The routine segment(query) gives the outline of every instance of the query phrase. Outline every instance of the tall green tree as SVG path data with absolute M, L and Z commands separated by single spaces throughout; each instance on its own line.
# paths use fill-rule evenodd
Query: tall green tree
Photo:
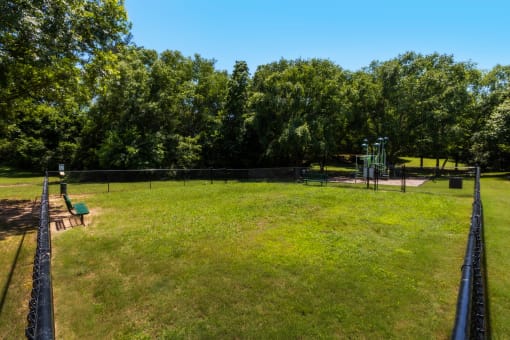
M 374 62 L 370 66 L 348 75 L 347 93 L 346 95 L 350 104 L 350 109 L 347 115 L 346 143 L 345 150 L 352 150 L 349 152 L 358 153 L 363 152 L 361 145 L 363 140 L 366 138 L 371 140 L 377 137 L 378 133 L 376 126 L 376 117 L 381 116 L 384 111 L 384 98 L 382 95 L 382 84 L 377 77 L 375 71 L 378 64 Z M 389 133 L 384 132 L 386 136 Z
M 224 165 L 231 166 L 238 166 L 242 165 L 241 158 L 244 158 L 243 153 L 249 152 L 242 147 L 245 140 L 245 121 L 247 112 L 248 98 L 248 90 L 250 78 L 248 64 L 244 61 L 236 61 L 233 72 L 228 81 L 228 88 L 225 103 L 225 107 L 221 116 L 221 153 Z
M 486 122 L 484 130 L 485 130 L 487 137 L 487 142 L 492 153 L 491 157 L 493 160 L 493 165 L 498 168 L 507 168 L 510 164 L 510 98 L 508 98 L 495 108 Z
M 510 66 L 497 65 L 492 69 L 482 74 L 480 80 L 474 89 L 478 96 L 477 109 L 472 116 L 473 124 L 472 135 L 470 139 L 470 148 L 472 159 L 477 163 L 485 167 L 492 167 L 498 169 L 504 168 L 510 166 L 506 160 L 508 156 L 507 139 L 505 135 L 508 131 L 506 124 L 508 123 L 506 116 L 507 116 L 508 101 L 510 98 Z
M 314 59 L 307 61 L 300 60 L 292 61 L 282 60 L 278 63 L 261 66 L 255 74 L 251 102 L 251 107 L 254 112 L 254 123 L 263 151 L 263 156 L 269 164 L 300 165 L 304 162 L 317 161 L 323 166 L 328 157 L 339 151 L 339 146 L 346 135 L 348 103 L 345 91 L 346 75 L 341 68 L 327 60 Z
M 100 86 L 106 90 L 97 95 L 88 113 L 87 125 L 83 134 L 81 154 L 86 155 L 87 162 L 84 166 L 93 167 L 125 169 L 130 168 L 199 166 L 213 161 L 209 151 L 213 149 L 219 127 L 219 113 L 223 106 L 223 99 L 226 93 L 227 75 L 214 69 L 214 61 L 204 59 L 198 55 L 188 58 L 176 51 L 165 51 L 158 56 L 156 52 L 135 47 L 127 48 L 120 54 L 116 69 L 110 76 L 104 78 Z
M 112 0 L 94 1 L 90 0 L 60 1 L 36 0 L 6 0 L 0 2 L 0 77 L 0 136 L 2 156 L 17 161 L 18 165 L 33 167 L 45 167 L 52 163 L 65 160 L 76 149 L 78 134 L 82 120 L 80 110 L 87 105 L 90 91 L 83 86 L 83 76 L 87 65 L 93 60 L 103 60 L 103 69 L 113 57 L 115 50 L 123 44 L 129 31 L 126 13 L 122 1 Z
M 106 90 L 95 98 L 95 100 L 88 113 L 87 125 L 84 130 L 81 147 L 81 152 L 85 167 L 95 167 L 120 169 L 131 168 L 154 167 L 160 166 L 165 158 L 164 139 L 159 132 L 161 122 L 157 111 L 149 101 L 150 91 L 150 69 L 155 60 L 155 54 L 140 48 L 127 48 L 119 56 L 119 60 L 116 66 L 116 70 L 110 77 L 103 79 Z
M 199 55 L 195 55 L 193 59 L 193 73 L 191 81 L 192 87 L 190 106 L 189 110 L 184 112 L 190 112 L 189 119 L 184 117 L 183 123 L 187 122 L 194 124 L 187 129 L 181 132 L 182 136 L 188 137 L 196 139 L 201 148 L 199 165 L 208 167 L 218 165 L 219 161 L 218 157 L 224 158 L 223 154 L 218 155 L 215 151 L 218 150 L 219 139 L 221 135 L 221 113 L 225 106 L 225 97 L 228 90 L 228 74 L 224 71 L 218 71 L 214 69 L 215 61 L 203 58 Z
M 228 78 L 226 72 L 215 71 L 214 61 L 205 59 L 196 54 L 193 59 L 184 57 L 181 53 L 174 51 L 166 51 L 161 54 L 160 58 L 154 65 L 152 70 L 151 91 L 151 100 L 157 109 L 162 120 L 162 133 L 167 141 L 165 145 L 168 156 L 165 161 L 166 166 L 172 166 L 177 164 L 175 151 L 179 143 L 184 140 L 191 141 L 200 145 L 200 160 L 197 164 L 208 166 L 216 164 L 217 160 L 221 121 L 219 113 L 223 110 Z
M 465 120 L 473 110 L 475 97 L 470 90 L 471 82 L 477 77 L 472 64 L 455 62 L 452 56 L 435 54 L 424 56 L 410 51 L 394 59 L 381 63 L 375 63 L 371 65 L 371 72 L 380 86 L 381 95 L 377 97 L 375 108 L 369 116 L 369 129 L 378 135 L 388 136 L 390 140 L 390 151 L 394 156 L 412 154 L 424 157 L 434 157 L 438 161 L 440 157 L 455 156 L 457 159 L 460 155 L 459 145 L 464 145 L 465 131 L 469 126 L 465 124 Z

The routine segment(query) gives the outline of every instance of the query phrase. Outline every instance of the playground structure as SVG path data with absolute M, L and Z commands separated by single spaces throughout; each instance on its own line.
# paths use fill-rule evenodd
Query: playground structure
M 366 137 L 363 141 L 362 147 L 365 149 L 365 155 L 356 155 L 356 177 L 362 177 L 365 181 L 370 179 L 379 178 L 388 178 L 389 176 L 385 146 L 388 141 L 388 137 L 379 137 L 376 143 L 370 145 Z

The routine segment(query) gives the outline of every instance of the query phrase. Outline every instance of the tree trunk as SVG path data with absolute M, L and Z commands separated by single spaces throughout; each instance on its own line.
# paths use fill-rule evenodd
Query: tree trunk
M 449 157 L 445 158 L 445 159 L 442 165 L 441 169 L 444 170 L 446 163 L 447 165 L 448 158 Z
M 327 158 L 327 154 L 325 152 L 322 157 L 322 159 L 320 163 L 320 172 L 324 172 L 324 170 Z

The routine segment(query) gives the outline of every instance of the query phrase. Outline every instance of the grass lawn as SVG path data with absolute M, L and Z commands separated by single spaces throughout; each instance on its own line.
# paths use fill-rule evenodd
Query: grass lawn
M 405 165 L 409 167 L 420 167 L 421 163 L 421 161 L 419 157 L 400 157 L 401 162 L 402 163 L 398 165 Z M 423 161 L 423 167 L 428 168 L 432 168 L 436 166 L 436 159 L 432 158 L 424 158 Z M 455 166 L 455 161 L 452 159 L 448 159 L 447 163 L 445 164 L 445 168 L 454 168 Z M 440 159 L 439 166 L 442 167 L 445 160 L 446 159 Z M 462 163 L 459 163 L 458 165 L 459 167 L 463 167 L 466 165 Z
M 487 177 L 482 179 L 481 188 L 481 193 L 484 211 L 487 265 L 489 292 L 490 314 L 493 339 L 499 339 L 508 338 L 510 331 L 510 274 L 509 276 L 510 264 L 509 248 L 510 240 L 510 181 L 507 174 L 506 176 Z
M 36 245 L 36 234 L 38 210 L 32 215 L 33 202 L 35 198 L 40 199 L 42 188 L 42 177 L 26 173 L 20 173 L 0 166 L 0 339 L 21 339 L 25 337 L 26 318 L 28 313 L 28 304 L 32 287 L 32 268 Z
M 104 184 L 70 186 L 70 194 L 92 206 L 91 226 L 54 234 L 53 280 L 56 299 L 57 334 L 59 338 L 244 337 L 354 337 L 358 338 L 387 337 L 422 337 L 447 338 L 452 327 L 472 193 L 472 181 L 465 181 L 463 190 L 449 190 L 447 180 L 437 180 L 416 188 L 408 188 L 408 193 L 370 191 L 332 187 L 318 187 L 287 184 L 223 184 L 156 182 L 149 191 L 147 183 L 115 184 L 107 195 Z M 0 339 L 24 338 L 36 233 L 26 220 L 13 226 L 2 209 L 0 216 Z M 503 338 L 510 333 L 510 292 L 508 247 L 510 214 L 508 210 L 510 181 L 504 176 L 485 176 L 482 180 L 482 197 L 484 204 L 492 334 L 494 338 Z M 29 205 L 40 196 L 42 177 L 14 172 L 0 168 L 0 195 L 2 203 Z M 58 186 L 54 184 L 49 192 L 58 194 Z
M 457 191 L 446 191 L 447 182 L 436 181 L 406 193 L 287 184 L 237 183 L 220 184 L 157 182 L 150 191 L 145 185 L 106 193 L 91 185 L 72 184 L 69 188 L 73 200 L 86 202 L 92 212 L 86 219 L 90 225 L 53 234 L 53 283 L 57 337 L 62 339 L 133 338 L 368 338 L 448 338 L 453 325 L 460 274 L 469 226 L 472 198 L 472 187 Z

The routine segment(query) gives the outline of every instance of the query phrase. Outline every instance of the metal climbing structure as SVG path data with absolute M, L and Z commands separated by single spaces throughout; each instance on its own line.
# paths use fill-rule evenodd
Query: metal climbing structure
M 376 175 L 376 171 L 378 177 L 387 177 L 388 173 L 387 156 L 385 147 L 388 141 L 388 137 L 379 137 L 376 143 L 370 144 L 366 138 L 364 140 L 362 146 L 365 150 L 365 154 L 356 156 L 356 164 L 357 172 L 364 180 L 373 179 Z

